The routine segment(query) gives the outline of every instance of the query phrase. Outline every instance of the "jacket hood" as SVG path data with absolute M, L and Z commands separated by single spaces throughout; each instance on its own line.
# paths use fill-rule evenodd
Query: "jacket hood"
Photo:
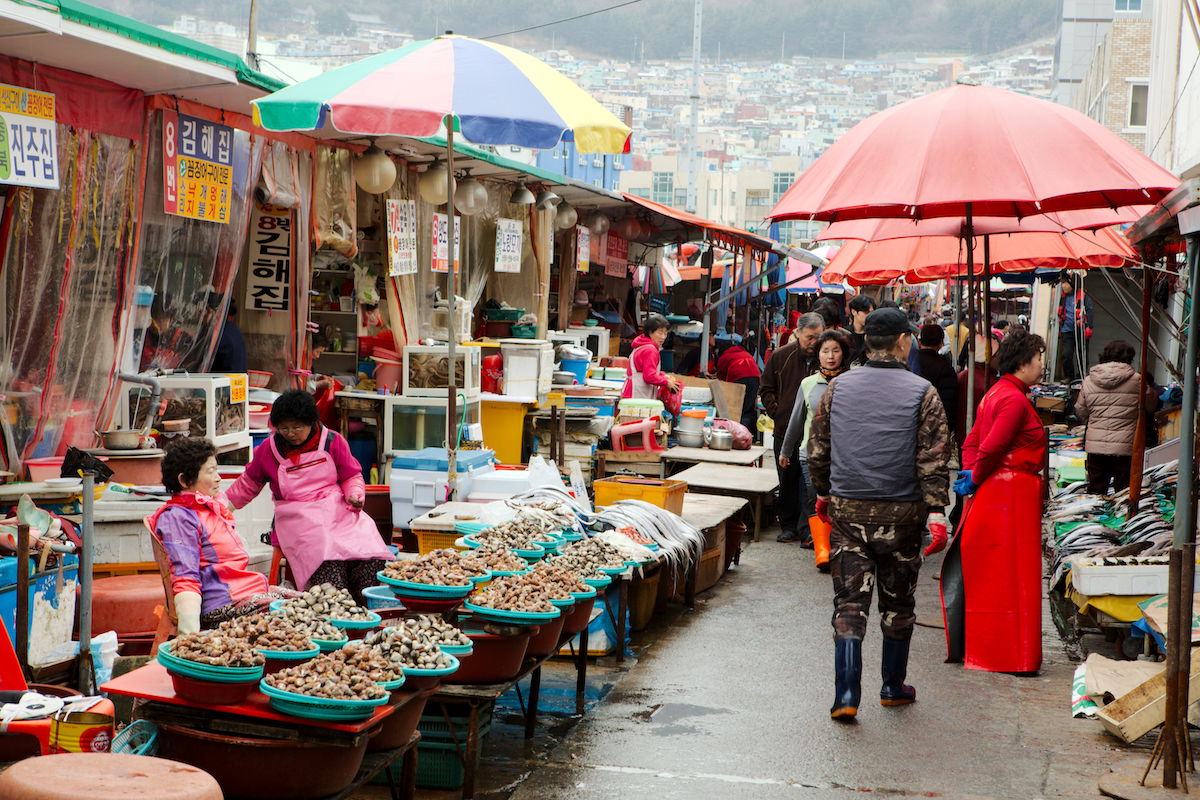
M 645 345 L 652 345 L 657 348 L 658 346 L 650 337 L 644 334 L 639 334 L 633 341 L 631 344 L 631 350 L 634 350 Z
M 1100 388 L 1106 390 L 1114 389 L 1136 374 L 1131 365 L 1119 362 L 1105 362 L 1093 366 L 1088 373 L 1088 377 Z

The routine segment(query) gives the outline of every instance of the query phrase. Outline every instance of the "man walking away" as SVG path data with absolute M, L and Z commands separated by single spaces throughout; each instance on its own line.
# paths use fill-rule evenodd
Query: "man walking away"
M 816 341 L 824 329 L 824 320 L 820 315 L 810 312 L 799 317 L 791 341 L 773 353 L 767 362 L 761 379 L 760 394 L 766 413 L 774 420 L 774 451 L 779 480 L 778 496 L 775 504 L 776 512 L 781 528 L 777 541 L 784 542 L 801 541 L 804 546 L 811 547 L 811 541 L 807 535 L 807 518 L 801 515 L 804 503 L 803 474 L 797 453 L 788 453 L 789 466 L 785 468 L 778 465 L 780 452 L 801 381 L 817 370 Z
M 949 358 L 940 353 L 944 342 L 945 331 L 937 323 L 926 323 L 920 331 L 918 359 L 920 366 L 919 374 L 932 384 L 941 399 L 947 418 L 957 409 L 957 393 L 958 385 L 957 374 Z
M 861 644 L 865 633 L 873 586 L 878 586 L 883 642 L 881 704 L 888 707 L 914 702 L 917 691 L 904 683 L 915 616 L 915 591 L 922 558 L 922 533 L 927 524 L 933 539 L 923 555 L 939 552 L 947 542 L 946 506 L 952 454 L 951 436 L 942 402 L 928 381 L 907 371 L 905 364 L 916 330 L 901 310 L 882 308 L 869 314 L 864 328 L 868 357 L 865 366 L 834 378 L 818 405 L 810 433 L 809 468 L 817 498 L 816 513 L 832 523 L 831 562 L 834 589 L 835 697 L 830 716 L 838 721 L 854 721 L 861 698 Z

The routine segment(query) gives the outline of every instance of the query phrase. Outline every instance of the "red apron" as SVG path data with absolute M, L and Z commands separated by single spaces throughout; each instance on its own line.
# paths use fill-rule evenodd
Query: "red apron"
M 329 430 L 324 428 L 316 450 L 304 453 L 294 462 L 280 454 L 271 435 L 268 440 L 279 463 L 277 477 L 281 499 L 275 502 L 274 533 L 290 567 L 298 589 L 304 589 L 313 572 L 324 562 L 332 560 L 391 559 L 391 555 L 382 542 L 374 521 L 365 513 L 350 506 L 344 498 L 332 456 L 324 449 Z
M 965 668 L 999 672 L 1037 672 L 1041 665 L 1042 571 L 1041 548 L 1042 488 L 1045 440 L 1009 452 L 996 472 L 987 478 L 965 505 L 958 532 L 943 562 L 941 588 L 949 662 L 963 661 Z

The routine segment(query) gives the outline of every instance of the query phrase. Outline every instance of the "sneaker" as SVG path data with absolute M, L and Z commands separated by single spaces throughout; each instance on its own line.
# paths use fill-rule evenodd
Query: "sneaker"
M 777 537 L 775 541 L 789 543 L 799 541 L 801 537 L 797 531 L 784 529 Z

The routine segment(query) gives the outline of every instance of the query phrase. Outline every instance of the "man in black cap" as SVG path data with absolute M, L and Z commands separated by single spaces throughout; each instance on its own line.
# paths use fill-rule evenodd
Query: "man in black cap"
M 816 514 L 832 524 L 830 565 L 834 584 L 835 698 L 830 717 L 842 721 L 854 721 L 861 697 L 861 642 L 865 635 L 873 585 L 878 585 L 883 643 L 881 705 L 894 706 L 914 702 L 916 690 L 904 683 L 915 612 L 915 592 L 922 555 L 923 534 L 927 524 L 933 539 L 923 555 L 940 551 L 948 541 L 945 514 L 953 452 L 951 433 L 940 397 L 929 382 L 904 368 L 917 329 L 899 309 L 879 308 L 867 317 L 864 330 L 868 359 L 862 368 L 843 373 L 831 381 L 814 414 L 809 443 L 809 467 L 817 498 Z

